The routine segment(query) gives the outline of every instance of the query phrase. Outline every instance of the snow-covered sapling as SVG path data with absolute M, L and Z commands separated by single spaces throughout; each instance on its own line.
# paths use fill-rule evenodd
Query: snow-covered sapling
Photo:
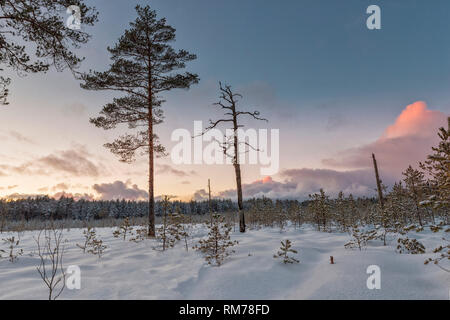
M 299 263 L 299 260 L 295 259 L 293 256 L 289 256 L 289 253 L 298 254 L 297 250 L 292 249 L 292 242 L 288 239 L 286 239 L 285 242 L 281 241 L 281 246 L 278 252 L 274 256 L 274 258 L 282 258 L 284 263 L 286 264 Z
M 213 217 L 212 225 L 209 221 L 205 222 L 205 226 L 209 229 L 208 238 L 199 240 L 198 244 L 192 248 L 202 252 L 207 263 L 211 265 L 215 265 L 220 266 L 229 255 L 235 251 L 228 249 L 238 243 L 238 241 L 231 241 L 230 237 L 230 233 L 232 229 L 231 225 L 224 222 L 224 217 L 215 215 Z
M 398 253 L 421 254 L 425 253 L 425 249 L 424 245 L 415 239 L 410 239 L 407 237 L 403 237 L 405 238 L 398 238 L 397 243 L 398 243 L 396 249 Z
M 376 230 L 371 230 L 364 232 L 361 231 L 357 225 L 356 225 L 351 228 L 350 232 L 351 236 L 352 237 L 350 241 L 343 246 L 346 248 L 357 248 L 362 251 L 362 248 L 366 247 L 369 240 L 372 240 L 376 238 Z
M 113 236 L 117 238 L 120 237 L 122 237 L 125 242 L 127 235 L 133 236 L 133 228 L 130 224 L 129 219 L 127 216 L 123 221 L 120 227 L 116 229 L 113 233 Z
M 11 263 L 17 262 L 19 255 L 20 257 L 23 253 L 23 249 L 17 249 L 20 243 L 20 238 L 15 238 L 13 235 L 12 237 L 4 239 L 3 238 L 3 242 L 7 245 L 8 251 L 8 253 L 6 250 L 0 249 L 0 253 L 4 253 L 5 254 L 6 253 L 8 258 Z M 0 254 L 0 258 L 4 257 Z
M 83 234 L 85 239 L 83 244 L 76 244 L 76 246 L 77 246 L 83 250 L 83 253 L 85 253 L 87 249 L 93 245 L 93 242 L 96 238 L 96 233 L 95 229 L 89 226 L 88 226 L 86 230 L 83 231 Z
M 450 241 L 445 238 L 441 238 L 448 244 L 441 245 L 433 250 L 433 253 L 437 253 L 440 255 L 434 258 L 429 258 L 423 263 L 428 264 L 431 262 L 436 265 L 438 266 L 445 271 L 450 272 L 450 269 L 441 266 L 439 263 L 444 260 L 450 260 Z

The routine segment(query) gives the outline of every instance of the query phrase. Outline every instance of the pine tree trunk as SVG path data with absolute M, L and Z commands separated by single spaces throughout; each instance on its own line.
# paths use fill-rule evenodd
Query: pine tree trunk
M 155 237 L 155 223 L 154 200 L 154 154 L 153 131 L 153 122 L 152 95 L 151 84 L 149 83 L 148 94 L 148 128 L 149 150 L 149 192 L 149 208 L 148 217 L 149 221 L 148 236 L 151 237 Z M 151 81 L 151 70 L 149 70 L 149 82 Z M 150 60 L 149 63 L 150 66 Z

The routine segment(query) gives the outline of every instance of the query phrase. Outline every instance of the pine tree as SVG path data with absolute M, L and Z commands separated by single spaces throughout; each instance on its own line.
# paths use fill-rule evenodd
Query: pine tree
M 113 235 L 115 238 L 122 237 L 125 242 L 127 235 L 131 236 L 135 235 L 133 233 L 133 228 L 131 225 L 128 217 L 126 217 L 122 222 L 122 223 L 113 233 Z
M 310 205 L 319 231 L 322 225 L 322 231 L 326 231 L 327 227 L 327 224 L 330 212 L 329 201 L 329 196 L 326 195 L 323 189 L 320 189 L 319 194 L 314 194 L 309 196 L 312 201 Z
M 149 168 L 149 189 L 148 236 L 155 237 L 154 167 L 154 154 L 164 155 L 164 148 L 158 141 L 158 137 L 154 132 L 154 125 L 161 123 L 163 115 L 161 94 L 176 88 L 187 89 L 193 84 L 198 83 L 199 79 L 197 75 L 187 72 L 177 74 L 177 70 L 185 68 L 185 63 L 197 58 L 185 50 L 176 51 L 168 44 L 175 40 L 175 29 L 167 24 L 165 18 L 157 20 L 155 11 L 151 10 L 149 6 L 142 7 L 138 5 L 136 9 L 138 17 L 118 40 L 114 47 L 108 49 L 111 55 L 112 63 L 108 71 L 102 72 L 92 71 L 82 77 L 83 81 L 82 88 L 89 90 L 109 90 L 121 92 L 126 95 L 114 99 L 103 107 L 100 117 L 90 119 L 93 124 L 106 130 L 112 129 L 121 124 L 127 124 L 132 133 L 125 134 L 114 141 L 105 145 L 113 153 L 120 157 L 122 162 L 132 162 L 135 158 L 137 150 L 142 149 L 148 154 Z
M 426 200 L 421 202 L 424 205 L 430 204 L 437 208 L 446 208 L 446 217 L 448 222 L 448 215 L 450 203 L 450 117 L 448 117 L 448 129 L 441 127 L 439 130 L 438 135 L 441 141 L 437 147 L 432 147 L 433 153 L 427 157 L 427 159 L 424 163 L 420 163 L 420 167 L 430 176 L 430 187 L 432 191 L 432 195 Z
M 82 60 L 71 50 L 88 42 L 90 36 L 82 30 L 70 29 L 66 25 L 60 14 L 72 5 L 77 6 L 80 11 L 80 22 L 83 26 L 92 25 L 97 21 L 97 11 L 93 8 L 87 6 L 83 0 L 9 0 L 0 2 L 0 64 L 12 69 L 22 76 L 28 73 L 34 73 L 47 72 L 52 65 L 59 71 L 68 68 L 74 72 Z M 9 104 L 6 100 L 9 92 L 7 88 L 12 79 L 0 76 L 0 104 Z
M 220 266 L 229 255 L 235 251 L 228 249 L 238 243 L 238 241 L 231 241 L 230 234 L 232 229 L 231 225 L 225 223 L 224 217 L 217 215 L 213 215 L 213 223 L 211 226 L 210 222 L 205 222 L 205 225 L 209 230 L 207 238 L 199 240 L 198 244 L 192 248 L 198 250 L 203 253 L 205 259 L 208 264 L 213 265 Z
M 351 240 L 343 246 L 346 248 L 358 248 L 360 251 L 367 246 L 368 241 L 375 239 L 377 234 L 376 230 L 361 231 L 360 227 L 356 225 L 355 225 L 350 228 Z
M 281 246 L 278 252 L 274 256 L 274 258 L 281 258 L 283 259 L 283 263 L 286 264 L 299 263 L 300 261 L 296 259 L 292 256 L 289 256 L 289 253 L 297 254 L 298 253 L 296 250 L 292 249 L 292 242 L 288 239 L 286 239 L 285 242 L 281 241 Z
M 416 214 L 419 224 L 423 226 L 421 215 L 421 209 L 419 205 L 422 200 L 424 190 L 426 183 L 424 177 L 424 173 L 421 172 L 409 166 L 402 174 L 403 174 L 408 197 L 413 201 Z

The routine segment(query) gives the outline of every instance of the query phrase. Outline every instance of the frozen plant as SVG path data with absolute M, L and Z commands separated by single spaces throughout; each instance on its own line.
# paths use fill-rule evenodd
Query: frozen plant
M 122 237 L 125 242 L 127 235 L 133 236 L 133 228 L 130 224 L 129 219 L 127 216 L 123 221 L 120 227 L 116 229 L 113 233 L 113 236 L 116 238 Z
M 63 265 L 64 247 L 64 242 L 62 238 L 63 234 L 63 229 L 59 230 L 53 227 L 46 229 L 44 231 L 40 231 L 38 236 L 35 240 L 37 244 L 38 254 L 40 261 L 40 265 L 36 268 L 41 278 L 48 289 L 48 300 L 56 300 L 62 293 L 65 287 L 65 278 L 66 278 Z M 42 232 L 44 236 L 42 239 Z
M 399 238 L 397 241 L 398 245 L 397 245 L 396 249 L 398 253 L 422 254 L 425 253 L 425 249 L 424 245 L 415 239 L 410 239 L 407 237 L 403 237 L 405 238 Z
M 274 256 L 274 258 L 282 258 L 284 264 L 288 264 L 299 263 L 299 260 L 295 259 L 293 256 L 289 256 L 289 253 L 297 254 L 298 253 L 296 250 L 292 249 L 292 244 L 290 240 L 286 238 L 285 242 L 281 241 L 281 246 L 278 252 Z
M 235 251 L 228 249 L 238 243 L 238 241 L 231 241 L 230 237 L 230 233 L 232 229 L 231 225 L 224 222 L 224 217 L 213 215 L 212 225 L 209 221 L 204 224 L 209 229 L 208 238 L 199 240 L 198 244 L 193 247 L 194 249 L 198 250 L 203 253 L 204 257 L 208 264 L 220 266 L 229 255 Z
M 17 240 L 13 235 L 12 237 L 4 239 L 3 240 L 4 243 L 7 244 L 8 250 L 8 252 L 7 256 L 10 262 L 13 263 L 17 261 L 19 256 L 23 255 L 23 249 L 17 249 L 20 243 L 20 239 L 18 236 Z M 0 253 L 7 253 L 7 251 L 0 249 Z M 0 254 L 0 258 L 2 258 L 2 255 Z
M 351 239 L 348 243 L 344 245 L 346 249 L 347 248 L 357 248 L 362 251 L 362 248 L 366 247 L 369 240 L 372 240 L 376 238 L 376 230 L 371 230 L 364 232 L 361 231 L 357 225 L 351 227 L 350 233 L 352 238 Z

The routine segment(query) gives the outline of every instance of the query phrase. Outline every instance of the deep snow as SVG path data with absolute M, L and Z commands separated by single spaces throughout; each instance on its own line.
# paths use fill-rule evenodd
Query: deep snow
M 97 229 L 97 234 L 108 246 L 102 258 L 83 252 L 74 244 L 83 242 L 82 229 L 64 230 L 64 237 L 68 239 L 64 261 L 64 266 L 77 265 L 81 268 L 81 290 L 64 290 L 60 299 L 449 299 L 450 274 L 433 265 L 424 265 L 424 259 L 435 256 L 431 250 L 442 243 L 443 232 L 431 233 L 428 228 L 422 233 L 410 233 L 409 237 L 419 239 L 427 249 L 427 253 L 418 255 L 395 253 L 395 239 L 387 246 L 382 246 L 381 241 L 372 241 L 364 251 L 344 249 L 344 244 L 350 239 L 347 233 L 327 233 L 314 231 L 313 227 L 305 226 L 300 229 L 289 228 L 282 232 L 276 228 L 265 228 L 258 230 L 248 230 L 246 234 L 232 233 L 232 239 L 239 241 L 234 254 L 220 267 L 207 266 L 199 252 L 190 249 L 187 253 L 182 242 L 178 243 L 175 248 L 162 252 L 153 249 L 156 244 L 155 240 L 148 240 L 138 243 L 120 240 L 112 236 L 112 228 Z M 22 234 L 20 246 L 25 252 L 16 263 L 11 263 L 6 259 L 0 260 L 0 299 L 46 299 L 48 292 L 36 269 L 39 262 L 33 237 L 37 235 L 37 230 Z M 293 248 L 300 251 L 296 258 L 300 260 L 299 264 L 285 265 L 278 259 L 273 258 L 284 238 L 293 241 Z M 381 270 L 381 289 L 368 290 L 366 283 L 369 276 L 366 272 L 368 265 L 378 265 Z M 203 226 L 195 225 L 190 247 L 201 237 L 206 235 L 207 231 Z M 335 265 L 329 263 L 329 256 L 334 256 Z M 9 234 L 0 234 L 0 238 L 6 238 Z

